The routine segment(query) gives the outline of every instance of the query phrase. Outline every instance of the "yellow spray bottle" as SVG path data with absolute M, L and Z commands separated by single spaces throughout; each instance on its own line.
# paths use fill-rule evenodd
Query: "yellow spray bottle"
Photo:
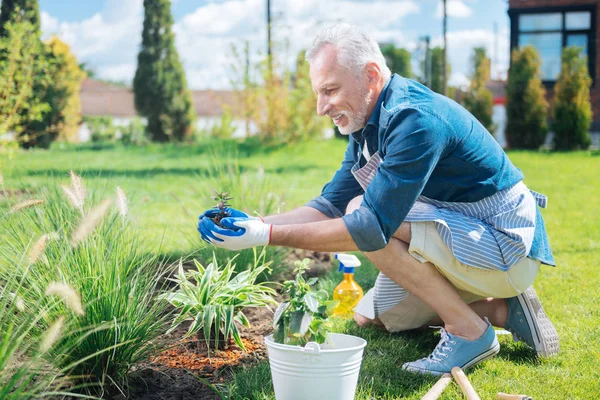
M 354 313 L 353 310 L 362 298 L 364 294 L 363 289 L 354 281 L 354 268 L 360 266 L 361 264 L 360 260 L 355 255 L 339 253 L 334 256 L 340 261 L 339 271 L 344 271 L 344 276 L 343 281 L 334 289 L 333 298 L 335 300 L 339 300 L 340 302 L 333 312 L 333 315 L 345 317 L 352 317 Z

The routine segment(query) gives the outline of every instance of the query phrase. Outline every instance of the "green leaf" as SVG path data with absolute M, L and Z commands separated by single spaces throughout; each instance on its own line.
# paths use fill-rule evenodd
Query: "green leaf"
M 286 302 L 279 304 L 274 314 L 273 321 L 273 325 L 274 329 L 276 327 L 287 308 L 289 307 L 290 303 Z
M 317 299 L 313 294 L 309 293 L 308 292 L 305 296 L 304 294 L 303 301 L 304 303 L 310 311 L 314 313 L 318 311 L 318 309 L 319 303 Z
M 203 328 L 205 341 L 208 347 L 210 347 L 211 329 L 214 317 L 215 317 L 215 307 L 211 305 L 207 305 L 204 310 L 203 321 Z M 215 339 L 215 347 L 218 348 L 218 335 Z
M 298 335 L 303 335 L 307 332 L 313 317 L 310 313 L 302 311 L 296 311 L 290 314 L 290 321 L 289 328 L 291 334 Z

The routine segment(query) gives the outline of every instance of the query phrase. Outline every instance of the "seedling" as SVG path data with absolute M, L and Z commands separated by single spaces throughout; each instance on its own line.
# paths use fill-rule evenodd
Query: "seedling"
M 228 196 L 228 192 L 221 191 L 220 193 L 214 189 L 215 195 L 210 197 L 218 203 L 213 207 L 219 210 L 215 216 L 211 218 L 214 223 L 219 226 L 222 226 L 220 222 L 222 219 L 228 217 L 230 214 L 227 208 L 231 206 L 228 202 L 233 197 Z
M 274 337 L 275 342 L 285 344 L 302 346 L 311 341 L 319 343 L 325 342 L 328 325 L 328 317 L 340 302 L 336 300 L 330 300 L 326 290 L 312 291 L 311 286 L 315 285 L 319 278 L 312 278 L 305 280 L 303 274 L 308 269 L 309 259 L 305 258 L 301 261 L 295 261 L 295 280 L 284 281 L 283 290 L 284 296 L 288 297 L 288 301 L 280 304 L 274 315 L 273 326 L 275 330 Z

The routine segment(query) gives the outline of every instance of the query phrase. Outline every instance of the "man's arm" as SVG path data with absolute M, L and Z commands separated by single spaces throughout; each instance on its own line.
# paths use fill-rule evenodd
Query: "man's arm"
M 301 224 L 328 220 L 331 218 L 314 208 L 306 206 L 303 206 L 288 212 L 264 217 L 264 222 L 273 225 L 288 225 Z
M 340 218 L 330 220 L 298 224 L 294 225 L 272 225 L 270 245 L 281 246 L 304 249 L 315 251 L 333 252 L 342 251 L 356 251 L 358 248 L 351 236 L 344 221 Z

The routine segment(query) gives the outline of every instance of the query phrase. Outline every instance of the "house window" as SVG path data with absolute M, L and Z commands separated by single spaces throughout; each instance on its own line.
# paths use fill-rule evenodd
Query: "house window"
M 541 69 L 540 73 L 542 80 L 548 83 L 553 83 L 560 74 L 562 49 L 568 46 L 579 46 L 582 50 L 582 55 L 588 57 L 588 66 L 591 76 L 594 77 L 594 48 L 589 45 L 595 43 L 595 24 L 593 24 L 593 9 L 554 9 L 531 9 L 524 11 L 514 11 L 513 26 L 513 33 L 517 37 L 512 40 L 513 46 L 521 47 L 531 45 L 537 50 L 541 60 Z

